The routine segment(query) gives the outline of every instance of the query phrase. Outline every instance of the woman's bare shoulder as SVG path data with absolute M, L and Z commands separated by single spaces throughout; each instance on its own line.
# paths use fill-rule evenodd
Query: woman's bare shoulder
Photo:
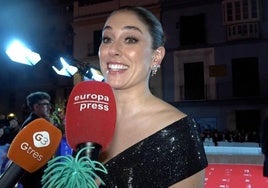
M 159 113 L 162 113 L 166 115 L 173 116 L 176 118 L 176 117 L 180 119 L 181 118 L 185 117 L 187 115 L 179 109 L 172 105 L 162 100 L 159 100 L 158 104 L 159 106 Z
M 157 101 L 159 102 L 156 102 L 154 107 L 152 109 L 153 112 L 151 112 L 152 116 L 155 120 L 155 124 L 157 124 L 161 127 L 158 128 L 162 128 L 175 122 L 181 119 L 186 116 L 188 116 L 183 112 L 179 110 L 179 109 L 164 101 L 160 100 Z

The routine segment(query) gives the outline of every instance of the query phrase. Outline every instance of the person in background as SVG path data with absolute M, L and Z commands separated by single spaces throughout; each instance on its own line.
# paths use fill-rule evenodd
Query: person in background
M 7 130 L 9 126 L 9 121 L 7 120 L 5 115 L 4 114 L 0 120 L 0 145 L 2 146 L 8 144 L 7 139 Z
M 6 119 L 6 116 L 4 114 L 0 113 L 0 123 L 1 121 Z
M 26 101 L 27 99 L 27 105 L 30 111 L 30 115 L 27 118 L 22 124 L 21 128 L 22 128 L 32 121 L 38 118 L 43 118 L 47 120 L 48 121 L 50 121 L 51 105 L 50 101 L 51 99 L 50 95 L 48 93 L 39 91 L 37 92 L 35 92 L 28 95 Z
M 6 130 L 6 141 L 8 144 L 12 144 L 11 143 L 19 131 L 20 129 L 20 127 L 17 117 L 13 114 L 12 113 L 8 115 L 7 118 L 7 119 L 9 123 L 9 125 Z
M 4 131 L 5 132 L 4 130 L 9 126 L 9 123 L 7 119 L 6 120 L 6 115 L 2 114 L 0 114 L 0 130 L 1 128 L 0 135 L 0 145 L 5 145 L 6 143 L 4 136 L 5 137 Z
M 6 143 L 6 142 L 4 138 L 4 132 L 5 134 L 4 129 L 5 129 L 3 125 L 0 124 L 0 145 L 5 145 Z
M 26 101 L 27 99 L 27 105 L 30 111 L 30 113 L 26 120 L 22 123 L 21 128 L 21 129 L 34 120 L 38 118 L 43 118 L 47 120 L 48 121 L 50 121 L 50 118 L 51 104 L 50 102 L 51 98 L 49 94 L 45 92 L 38 91 L 28 95 Z M 43 173 L 44 170 L 46 166 L 43 167 L 33 173 L 28 173 L 24 175 L 21 179 L 19 183 L 22 184 L 23 188 L 41 188 L 42 186 L 41 181 Z
M 0 173 L 1 175 L 4 171 L 6 166 L 6 164 L 8 160 L 6 155 L 9 147 L 9 144 L 7 142 L 7 136 L 6 132 L 8 125 L 8 120 L 4 119 L 3 118 L 0 122 Z
M 260 134 L 261 132 L 260 140 L 262 152 L 264 155 L 263 173 L 264 178 L 265 177 L 268 177 L 268 118 L 264 119 L 264 120 L 262 124 Z
M 199 134 L 197 125 L 193 118 L 188 116 L 171 105 L 153 95 L 149 88 L 149 81 L 150 77 L 155 75 L 165 55 L 165 47 L 164 49 L 165 37 L 162 27 L 158 19 L 149 11 L 141 7 L 124 7 L 113 12 L 107 19 L 102 31 L 102 41 L 99 48 L 99 57 L 101 70 L 107 83 L 112 87 L 116 99 L 117 117 L 115 131 L 113 139 L 106 152 L 101 154 L 101 159 L 109 173 L 102 178 L 107 187 L 148 187 L 161 188 L 165 187 L 182 188 L 199 188 L 204 187 L 204 170 L 208 165 L 202 141 Z
M 1 128 L 0 126 L 0 156 L 1 160 L 0 164 L 1 170 L 0 168 L 0 173 L 3 173 L 6 169 L 9 164 L 9 160 L 7 156 L 6 155 L 10 145 L 13 140 L 19 131 L 20 129 L 19 123 L 15 114 L 11 113 L 10 113 L 5 120 L 6 120 L 6 125 Z

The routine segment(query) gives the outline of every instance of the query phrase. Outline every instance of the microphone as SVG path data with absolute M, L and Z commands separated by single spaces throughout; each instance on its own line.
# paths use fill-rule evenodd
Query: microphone
M 60 187 L 64 186 L 65 188 L 78 187 L 98 187 L 95 180 L 98 179 L 103 185 L 104 183 L 95 172 L 100 171 L 107 174 L 107 171 L 103 165 L 97 161 L 99 156 L 99 153 L 106 150 L 113 137 L 116 120 L 116 109 L 115 98 L 111 87 L 107 83 L 94 81 L 84 81 L 78 83 L 72 90 L 67 103 L 66 112 L 66 127 L 65 125 L 66 139 L 69 146 L 73 149 L 75 158 L 71 156 L 63 156 L 55 158 L 50 161 L 43 177 L 42 182 L 45 187 Z M 62 179 L 58 179 L 61 172 Z
M 105 150 L 112 139 L 114 131 L 116 119 L 116 107 L 114 95 L 111 87 L 107 83 L 94 81 L 85 81 L 77 84 L 73 89 L 70 95 L 67 103 L 66 114 L 66 138 L 68 143 L 73 150 L 76 151 L 83 147 L 87 145 L 92 145 L 96 146 L 100 150 Z
M 21 177 L 27 172 L 32 173 L 36 171 L 46 164 L 49 159 L 54 155 L 60 143 L 62 136 L 62 134 L 60 130 L 43 118 L 39 118 L 34 120 L 24 127 L 16 136 L 13 140 L 8 151 L 7 156 L 12 162 L 0 177 L 0 182 L 1 188 L 9 188 L 14 187 Z

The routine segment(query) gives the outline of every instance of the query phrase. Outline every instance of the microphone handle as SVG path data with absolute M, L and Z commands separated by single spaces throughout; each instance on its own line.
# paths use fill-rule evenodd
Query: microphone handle
M 85 143 L 80 144 L 76 147 L 76 151 L 73 152 L 73 156 L 77 156 L 76 155 L 81 149 L 86 148 L 80 155 L 81 156 L 87 156 L 92 160 L 93 160 L 97 161 L 99 157 L 99 156 L 102 146 L 96 143 L 90 142 Z
M 1 174 L 0 178 L 0 182 L 1 188 L 13 188 L 20 179 L 26 172 L 24 169 L 12 162 L 11 163 L 5 171 Z

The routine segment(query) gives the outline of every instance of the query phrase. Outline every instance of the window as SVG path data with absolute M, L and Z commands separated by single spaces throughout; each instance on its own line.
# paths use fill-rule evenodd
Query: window
M 256 57 L 250 57 L 246 58 L 241 58 L 233 59 L 232 62 L 232 78 L 233 96 L 236 97 L 247 97 L 258 96 L 260 93 L 259 71 L 258 64 L 258 58 Z
M 260 19 L 260 0 L 224 0 L 222 4 L 224 19 L 224 24 L 226 25 L 244 22 L 248 22 L 259 21 Z
M 205 21 L 205 15 L 203 14 L 198 14 L 200 15 L 188 16 L 184 16 L 180 17 L 180 29 L 181 27 L 180 36 L 180 42 L 182 46 L 185 45 L 189 45 L 204 44 L 206 41 Z
M 233 17 L 232 4 L 230 3 L 228 3 L 226 7 L 227 11 L 226 9 L 227 13 L 226 11 L 227 21 L 229 22 L 233 21 Z
M 258 18 L 258 5 L 256 0 L 251 0 L 251 8 L 252 6 L 251 13 L 251 17 L 254 18 Z
M 249 18 L 249 10 L 248 1 L 246 0 L 244 0 L 242 5 L 243 9 L 243 19 L 245 19 L 245 20 Z
M 174 89 L 174 101 L 191 100 L 196 100 L 205 99 L 212 100 L 216 99 L 216 80 L 214 77 L 210 77 L 209 67 L 215 64 L 215 59 L 214 48 L 198 48 L 200 49 L 185 50 L 181 50 L 174 52 L 174 80 L 175 84 Z
M 240 2 L 236 2 L 234 3 L 235 7 L 235 20 L 239 21 L 240 19 L 241 21 L 241 11 Z
M 204 99 L 205 97 L 204 92 L 205 94 L 204 75 L 204 63 L 202 62 L 195 62 L 191 63 L 185 63 L 184 66 L 184 72 L 185 96 L 185 100 L 197 100 Z
M 248 109 L 250 110 L 236 110 L 235 112 L 236 118 L 235 116 L 236 124 L 236 129 L 242 131 L 248 131 L 253 132 L 253 131 L 257 133 L 258 136 L 259 134 L 258 135 L 259 129 L 259 125 L 261 124 L 260 117 L 260 111 L 258 110 L 252 109 Z
M 237 40 L 253 38 L 258 38 L 259 36 L 259 32 L 260 10 L 260 0 L 224 0 L 222 4 L 223 12 L 223 20 L 225 26 L 226 24 L 227 34 L 227 40 Z
M 101 43 L 102 31 L 103 30 L 96 30 L 95 32 L 94 30 L 93 36 L 94 34 L 93 38 L 94 36 L 93 47 L 93 51 L 94 49 L 93 55 L 97 56 L 98 54 L 99 47 Z

